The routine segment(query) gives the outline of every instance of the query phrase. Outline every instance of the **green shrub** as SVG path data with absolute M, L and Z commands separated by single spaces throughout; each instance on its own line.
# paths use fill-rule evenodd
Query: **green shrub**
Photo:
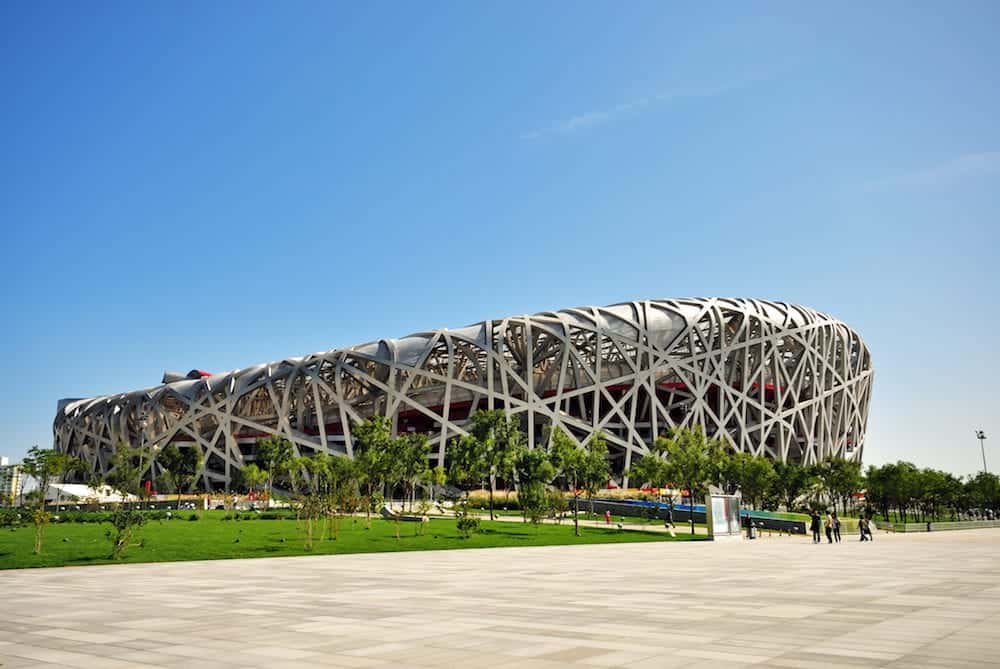
M 469 537 L 471 533 L 478 532 L 480 524 L 479 518 L 475 516 L 464 515 L 457 518 L 456 527 L 465 538 Z
M 200 516 L 196 513 L 191 513 L 189 517 L 188 516 L 188 521 L 196 521 L 200 520 Z

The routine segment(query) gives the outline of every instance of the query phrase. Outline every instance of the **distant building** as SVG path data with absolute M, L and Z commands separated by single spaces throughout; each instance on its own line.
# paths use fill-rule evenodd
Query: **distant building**
M 13 505 L 18 499 L 22 491 L 23 479 L 20 464 L 10 464 L 8 457 L 0 457 L 0 505 Z

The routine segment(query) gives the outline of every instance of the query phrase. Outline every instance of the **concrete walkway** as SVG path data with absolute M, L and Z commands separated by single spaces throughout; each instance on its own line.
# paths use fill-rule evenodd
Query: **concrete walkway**
M 1000 667 L 1000 529 L 877 537 L 874 543 L 811 544 L 808 539 L 627 544 L 469 550 L 66 568 L 0 572 L 0 666 L 15 667 L 185 668 L 286 667 L 509 667 L 513 669 L 561 669 L 592 667 L 721 667 L 757 665 L 784 667 Z

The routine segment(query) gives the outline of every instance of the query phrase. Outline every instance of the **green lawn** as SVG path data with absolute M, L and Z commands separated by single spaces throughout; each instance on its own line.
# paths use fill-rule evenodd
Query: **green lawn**
M 416 523 L 400 523 L 400 540 L 395 539 L 395 525 L 390 521 L 373 518 L 371 531 L 366 529 L 364 518 L 342 520 L 339 540 L 316 539 L 313 551 L 304 550 L 304 527 L 294 520 L 222 520 L 224 512 L 206 512 L 199 521 L 187 521 L 187 512 L 179 519 L 149 522 L 137 534 L 143 545 L 130 548 L 122 561 L 128 563 L 322 554 L 333 554 L 492 547 L 690 540 L 704 539 L 679 533 L 676 538 L 663 534 L 590 527 L 582 527 L 582 537 L 574 537 L 572 524 L 535 526 L 501 521 L 482 521 L 480 532 L 465 540 L 459 534 L 452 519 L 432 519 L 422 536 L 415 536 Z M 32 555 L 33 527 L 0 531 L 0 569 L 110 563 L 110 542 L 104 537 L 109 524 L 58 523 L 46 526 L 42 555 Z

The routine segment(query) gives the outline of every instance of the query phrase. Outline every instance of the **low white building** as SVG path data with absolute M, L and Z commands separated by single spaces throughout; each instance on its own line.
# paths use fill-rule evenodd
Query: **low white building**
M 46 503 L 54 503 L 58 500 L 60 504 L 74 504 L 83 503 L 88 504 L 95 503 L 100 504 L 122 502 L 122 501 L 133 502 L 138 500 L 137 496 L 129 494 L 125 495 L 109 486 L 102 486 L 96 489 L 84 484 L 54 483 L 49 485 L 46 495 Z

